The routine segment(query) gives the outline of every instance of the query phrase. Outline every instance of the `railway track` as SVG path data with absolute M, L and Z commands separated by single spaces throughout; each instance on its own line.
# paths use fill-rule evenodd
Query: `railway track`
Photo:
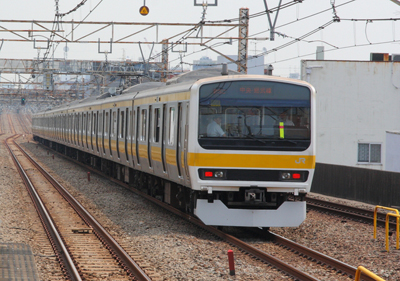
M 162 202 L 113 178 L 105 176 L 102 173 L 75 160 L 58 153 L 58 155 L 83 167 L 124 187 L 131 190 L 141 196 L 172 213 L 173 213 L 205 230 L 232 245 L 263 263 L 266 263 L 280 271 L 285 275 L 291 276 L 295 280 L 320 280 L 315 277 L 261 250 L 256 247 L 214 227 L 205 225 L 201 221 Z M 316 267 L 323 267 L 325 271 L 330 271 L 334 270 L 340 276 L 347 279 L 354 278 L 357 268 L 344 263 L 340 261 L 291 241 L 273 233 L 267 233 L 263 230 L 256 229 L 255 232 L 259 235 L 281 247 L 294 255 L 303 257 L 310 261 L 314 262 Z M 375 280 L 371 278 L 363 276 L 362 280 Z
M 332 214 L 354 220 L 360 222 L 369 224 L 373 224 L 374 215 L 374 211 L 372 208 L 371 210 L 360 208 L 355 207 L 333 202 L 331 202 L 314 198 L 306 197 L 307 204 L 307 208 L 315 210 L 326 213 Z M 377 225 L 381 227 L 385 227 L 386 213 L 382 212 L 377 212 Z M 389 222 L 390 229 L 395 230 L 396 228 L 396 224 L 395 219 L 391 219 Z
M 10 131 L 12 135 L 13 135 L 17 134 L 10 114 L 7 114 L 7 117 Z
M 14 140 L 21 135 L 14 135 L 5 141 L 5 145 L 9 150 L 23 180 L 33 201 L 50 240 L 57 258 L 60 262 L 63 273 L 68 280 L 156 280 L 161 278 L 149 268 L 143 270 L 132 258 L 100 224 L 74 199 L 70 193 L 36 163 Z M 12 127 L 11 118 L 9 121 Z

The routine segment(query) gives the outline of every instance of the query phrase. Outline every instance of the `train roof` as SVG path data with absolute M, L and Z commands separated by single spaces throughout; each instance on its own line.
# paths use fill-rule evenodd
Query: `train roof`
M 184 73 L 167 81 L 166 83 L 162 82 L 148 82 L 135 85 L 123 91 L 121 95 L 111 95 L 108 93 L 98 96 L 93 96 L 80 100 L 73 101 L 68 103 L 62 104 L 38 113 L 38 114 L 48 112 L 63 110 L 67 110 L 87 105 L 88 104 L 94 105 L 106 102 L 111 102 L 125 100 L 131 100 L 135 98 L 164 94 L 172 92 L 188 91 L 193 84 L 195 82 L 201 79 L 215 77 L 222 77 L 221 68 L 214 67 L 216 68 L 209 68 L 201 69 Z M 242 75 L 241 73 L 228 69 L 226 75 Z M 158 89 L 157 92 L 153 90 Z
M 179 75 L 167 81 L 167 85 L 169 85 L 187 82 L 194 82 L 201 79 L 219 76 L 220 76 L 224 75 L 221 73 L 221 68 L 213 67 L 215 68 L 206 68 L 188 72 Z M 232 70 L 228 70 L 226 75 L 240 75 L 241 73 Z

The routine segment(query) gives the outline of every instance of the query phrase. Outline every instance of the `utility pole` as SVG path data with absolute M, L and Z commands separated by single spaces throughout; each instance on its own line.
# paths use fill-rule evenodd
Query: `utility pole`
M 247 69 L 248 47 L 248 35 L 249 13 L 249 9 L 247 8 L 241 8 L 239 14 L 239 36 L 238 45 L 239 43 L 238 50 L 238 72 L 245 73 L 247 73 Z

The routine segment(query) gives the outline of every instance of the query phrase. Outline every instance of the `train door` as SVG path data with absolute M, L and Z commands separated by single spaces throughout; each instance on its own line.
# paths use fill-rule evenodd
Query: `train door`
M 113 158 L 119 158 L 117 154 L 117 143 L 118 137 L 117 133 L 118 127 L 118 120 L 117 115 L 119 112 L 119 110 L 111 110 L 112 115 L 111 116 L 111 130 L 110 139 L 112 140 L 111 143 L 110 152 Z
M 75 139 L 76 147 L 79 147 L 79 113 L 76 113 L 75 118 Z
M 186 185 L 190 185 L 190 182 L 188 166 L 188 156 L 187 158 L 188 149 L 189 121 L 189 102 L 183 102 L 181 108 L 182 112 L 181 117 L 181 131 L 180 129 L 181 135 L 180 140 L 181 150 L 180 154 L 182 174 L 183 177 Z
M 84 135 L 85 141 L 85 149 L 87 150 L 89 148 L 89 144 L 88 133 L 89 127 L 90 113 L 87 113 L 85 116 L 85 137 Z
M 124 134 L 123 140 L 125 155 L 125 161 L 129 163 L 129 153 L 128 149 L 129 145 L 129 132 L 130 114 L 129 116 L 130 111 L 129 108 L 126 108 L 125 111 L 125 117 Z
M 179 179 L 183 182 L 189 182 L 188 176 L 189 172 L 188 173 L 187 158 L 187 147 L 188 125 L 187 127 L 188 119 L 188 102 L 178 103 L 178 117 L 177 130 L 178 128 L 177 137 L 177 147 L 176 145 L 177 153 L 177 159 L 178 173 Z
M 165 150 L 166 144 L 166 131 L 167 133 L 166 127 L 167 121 L 166 123 L 167 109 L 167 105 L 165 104 L 163 104 L 162 112 L 161 115 L 162 113 L 161 136 L 161 158 L 163 173 L 166 174 L 167 174 L 166 152 L 166 148 Z
M 70 142 L 70 114 L 66 114 L 66 143 L 69 144 Z
M 93 138 L 94 125 L 95 113 L 93 112 L 91 112 L 89 118 L 89 128 L 88 133 L 90 144 L 89 148 L 93 154 L 94 149 Z
M 122 136 L 121 134 L 123 133 L 121 130 L 121 126 L 123 121 L 122 118 L 124 112 L 122 111 L 118 108 L 117 111 L 117 116 L 116 114 L 117 120 L 117 124 L 116 122 L 117 129 L 115 136 L 116 146 L 118 161 L 119 160 L 121 159 L 121 155 L 119 149 L 119 143 Z
M 161 105 L 154 105 L 152 112 L 152 120 L 150 129 L 152 133 L 151 141 L 150 146 L 151 144 L 151 151 L 152 167 L 156 175 L 163 175 L 164 170 L 162 160 L 162 148 L 161 150 L 162 144 L 162 109 Z
M 70 114 L 72 113 L 68 114 L 68 142 L 71 146 L 72 142 L 72 114 Z
M 165 127 L 167 131 L 166 138 L 166 144 L 165 148 L 166 154 L 166 161 L 168 174 L 170 179 L 179 182 L 181 181 L 181 171 L 179 165 L 179 151 L 178 147 L 179 139 L 178 140 L 179 132 L 179 114 L 178 103 L 174 102 L 167 105 L 167 121 Z
M 108 111 L 107 114 L 105 110 L 103 110 L 103 121 L 102 140 L 103 156 L 106 156 L 106 153 L 105 140 L 108 134 L 108 117 Z
M 99 154 L 99 149 L 98 132 L 98 128 L 99 124 L 98 123 L 99 118 L 99 114 L 98 110 L 95 114 L 94 121 L 94 128 L 93 132 L 94 130 L 95 146 L 95 150 L 96 154 L 100 155 Z
M 108 150 L 110 158 L 112 158 L 112 121 L 113 123 L 112 115 L 112 111 L 110 108 L 109 112 L 108 125 L 108 138 L 109 150 Z
M 124 146 L 126 132 L 125 130 L 126 124 L 126 120 L 125 109 L 123 108 L 119 109 L 118 110 L 118 137 L 117 144 L 118 158 L 123 162 L 127 161 L 126 160 L 125 151 L 125 144 Z
M 148 116 L 148 123 L 147 128 L 146 128 L 148 132 L 147 145 L 147 156 L 149 169 L 153 170 L 152 163 L 152 159 L 151 155 L 152 151 L 151 145 L 152 141 L 152 132 L 151 128 L 152 122 L 152 105 L 149 105 Z
M 128 108 L 127 109 L 127 122 L 126 126 L 127 130 L 126 131 L 125 146 L 127 161 L 129 166 L 133 167 L 132 147 L 132 129 L 133 113 L 133 109 L 134 108 L 130 107 Z
M 139 119 L 138 126 L 139 124 L 137 139 L 137 144 L 138 159 L 140 164 L 143 171 L 151 172 L 151 169 L 149 159 L 149 151 L 148 147 L 149 137 L 149 107 L 147 106 L 140 106 L 142 107 L 138 108 L 139 114 Z
M 103 154 L 103 118 L 103 111 L 99 111 L 98 114 L 98 127 L 97 131 L 98 145 L 98 152 L 99 156 L 102 156 Z
M 140 134 L 139 136 L 140 128 L 140 123 L 141 109 L 142 108 L 138 107 L 136 109 L 136 113 L 135 132 L 135 148 L 136 158 L 137 168 L 140 169 L 141 169 L 141 165 L 139 153 L 139 144 Z
M 73 113 L 71 114 L 72 116 L 71 130 L 72 132 L 72 145 L 75 146 L 76 146 L 76 138 L 75 140 L 76 135 L 75 120 L 75 115 L 77 114 Z
M 86 114 L 84 113 L 82 113 L 81 128 L 82 128 L 81 131 L 82 131 L 81 138 L 81 145 L 82 149 L 84 149 L 86 144 L 85 141 L 85 137 L 86 121 Z
M 136 162 L 135 158 L 136 154 L 135 149 L 135 122 L 136 118 L 134 107 L 134 101 L 132 101 L 132 107 L 130 111 L 130 128 L 129 132 L 130 138 L 130 155 L 132 162 L 131 161 L 132 167 L 134 167 Z

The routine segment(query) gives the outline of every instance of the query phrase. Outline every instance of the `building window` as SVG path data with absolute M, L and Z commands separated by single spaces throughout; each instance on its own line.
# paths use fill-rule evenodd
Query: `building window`
M 381 144 L 362 143 L 358 143 L 358 162 L 361 163 L 381 163 Z

